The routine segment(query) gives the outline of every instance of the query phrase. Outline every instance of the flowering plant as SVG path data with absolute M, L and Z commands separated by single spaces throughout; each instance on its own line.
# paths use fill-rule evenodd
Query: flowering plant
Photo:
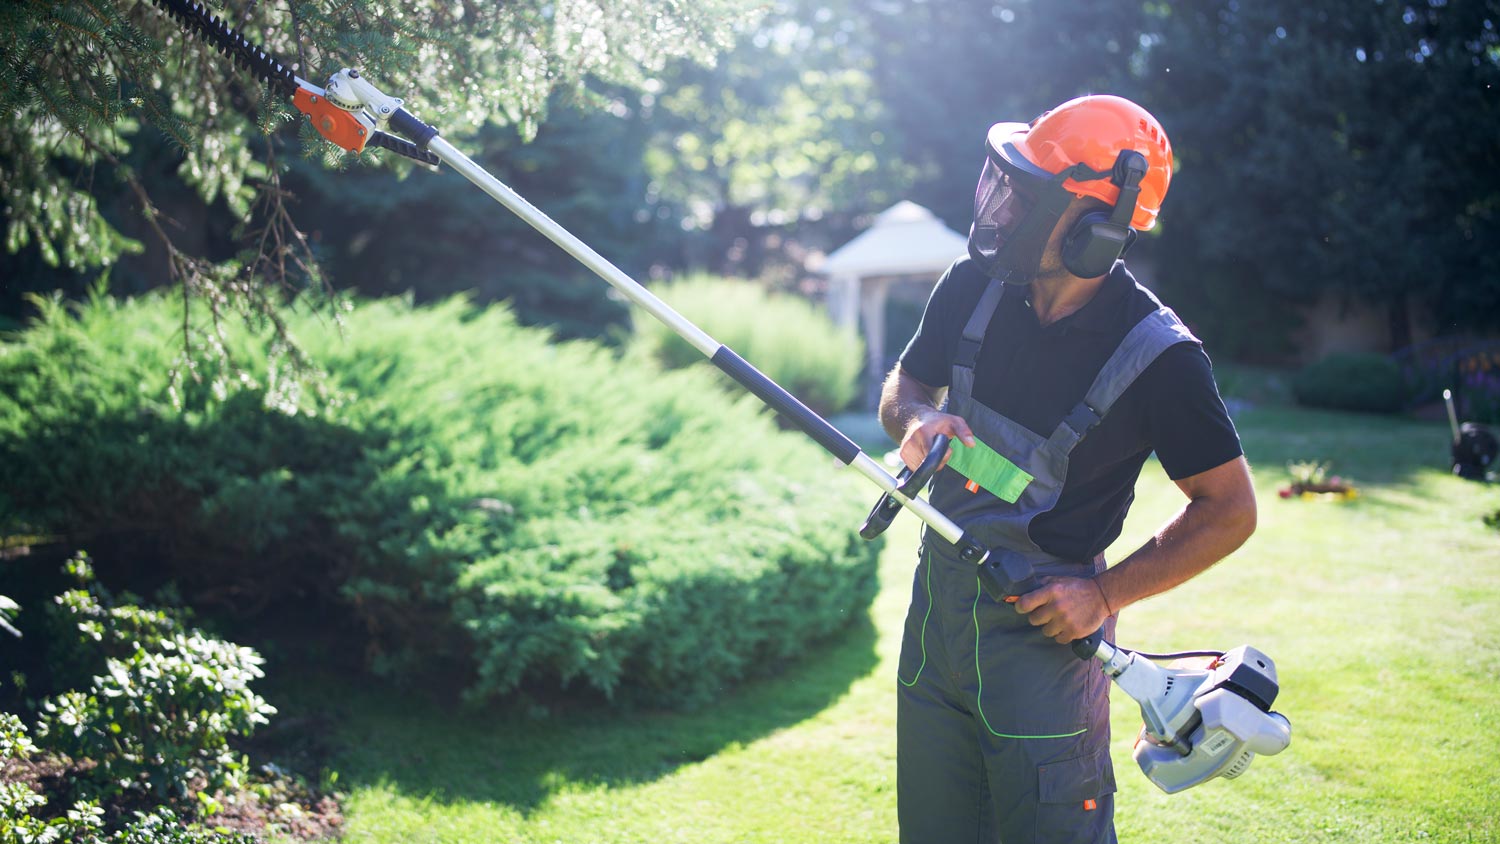
M 1348 500 L 1358 497 L 1358 490 L 1349 482 L 1337 475 L 1329 475 L 1330 463 L 1326 461 L 1288 461 L 1287 470 L 1292 479 L 1290 484 L 1279 489 L 1278 493 L 1281 498 L 1308 498 L 1329 497 L 1341 500 Z

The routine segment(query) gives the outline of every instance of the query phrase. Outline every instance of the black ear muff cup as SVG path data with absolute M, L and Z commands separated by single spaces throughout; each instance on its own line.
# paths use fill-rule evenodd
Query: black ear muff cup
M 1083 215 L 1074 225 L 1064 240 L 1061 252 L 1063 265 L 1070 273 L 1081 278 L 1096 278 L 1109 272 L 1113 266 L 1134 240 L 1135 234 L 1129 227 L 1113 221 L 1112 214 L 1100 210 Z

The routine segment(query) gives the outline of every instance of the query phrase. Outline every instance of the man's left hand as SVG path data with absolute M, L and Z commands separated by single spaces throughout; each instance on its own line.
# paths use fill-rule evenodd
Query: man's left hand
M 1095 582 L 1089 579 L 1066 577 L 1043 578 L 1042 587 L 1018 597 L 1013 605 L 1017 611 L 1028 616 L 1029 623 L 1042 628 L 1043 634 L 1063 644 L 1083 638 L 1098 630 L 1110 613 Z

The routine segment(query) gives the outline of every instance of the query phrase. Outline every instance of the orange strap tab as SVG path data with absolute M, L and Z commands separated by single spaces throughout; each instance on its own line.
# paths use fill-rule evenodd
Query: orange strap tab
M 965 489 L 971 493 L 978 493 L 980 486 L 978 482 L 971 479 L 966 482 Z
M 1083 804 L 1084 811 L 1093 811 L 1098 807 L 1095 799 L 1086 799 Z
M 354 114 L 335 105 L 322 96 L 299 86 L 294 95 L 294 106 L 309 116 L 314 127 L 321 135 L 331 142 L 348 151 L 357 153 L 363 150 L 369 137 L 369 130 Z

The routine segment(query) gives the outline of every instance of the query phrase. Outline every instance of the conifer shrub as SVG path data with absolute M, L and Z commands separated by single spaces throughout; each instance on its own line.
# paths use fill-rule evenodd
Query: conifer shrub
M 194 377 L 173 378 L 176 304 L 163 297 L 122 302 L 101 298 L 73 309 L 44 302 L 41 317 L 0 349 L 0 536 L 64 536 L 104 559 L 119 536 L 147 537 L 159 560 L 151 575 L 175 581 L 186 598 L 250 612 L 294 596 L 312 596 L 359 623 L 372 667 L 394 674 L 455 659 L 470 667 L 469 695 L 484 700 L 535 687 L 568 686 L 665 705 L 701 702 L 758 667 L 772 665 L 857 616 L 874 596 L 874 547 L 854 537 L 870 493 L 802 435 L 779 431 L 755 399 L 718 388 L 714 374 L 696 369 L 663 372 L 634 355 L 623 361 L 598 344 L 552 342 L 542 330 L 520 326 L 502 306 L 479 310 L 458 299 L 419 309 L 395 299 L 364 303 L 346 313 L 344 330 L 289 313 L 290 326 L 328 375 L 318 389 L 297 390 L 251 338 L 234 332 L 225 339 L 237 372 L 200 363 Z
M 815 411 L 825 415 L 845 409 L 858 396 L 859 376 L 863 364 L 864 346 L 857 334 L 837 328 L 824 312 L 807 300 L 789 295 L 774 295 L 755 282 L 696 275 L 665 285 L 654 292 L 672 307 L 719 342 L 731 348 Z M 703 354 L 649 314 L 640 311 L 632 312 L 632 347 L 667 367 L 682 367 L 699 364 L 712 369 Z M 741 389 L 726 377 L 722 381 L 732 390 Z

